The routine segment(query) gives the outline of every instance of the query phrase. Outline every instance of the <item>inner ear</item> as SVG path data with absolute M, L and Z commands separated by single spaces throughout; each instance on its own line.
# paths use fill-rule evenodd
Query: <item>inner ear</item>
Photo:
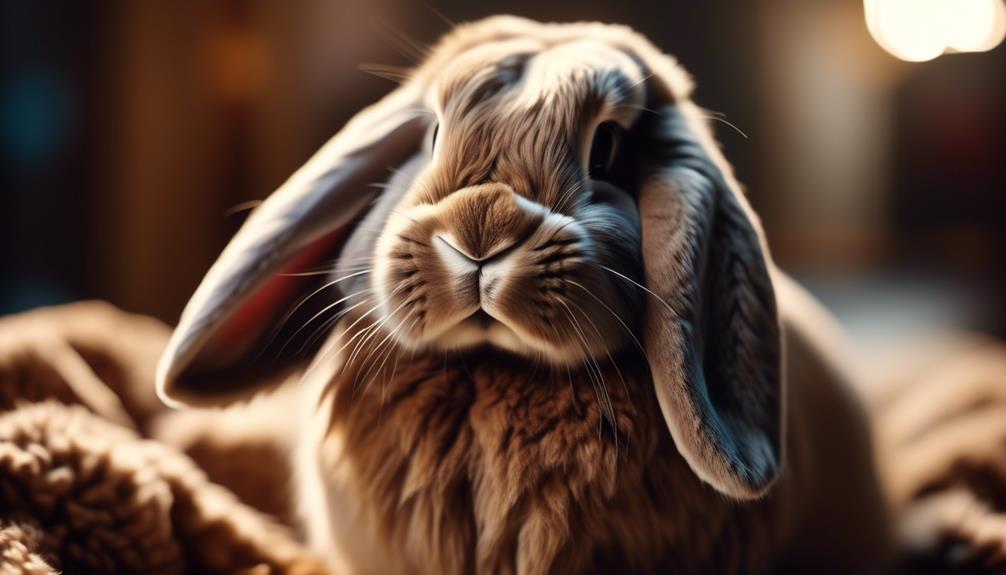
M 339 229 L 314 242 L 286 266 L 268 280 L 230 313 L 209 336 L 189 363 L 189 367 L 177 377 L 180 388 L 211 389 L 215 398 L 239 394 L 253 382 L 282 382 L 284 374 L 304 363 L 323 342 L 316 329 L 304 329 L 312 324 L 318 329 L 324 328 L 324 318 L 315 317 L 324 314 L 324 306 L 338 296 L 335 286 L 326 286 L 326 280 L 334 270 L 334 263 L 348 229 Z
M 420 170 L 427 165 L 428 159 L 421 153 L 401 166 L 382 187 L 384 191 L 365 214 L 346 226 L 324 236 L 306 247 L 285 267 L 266 281 L 214 329 L 183 372 L 177 378 L 177 390 L 209 390 L 214 402 L 245 395 L 250 387 L 283 382 L 284 374 L 300 368 L 312 359 L 336 324 L 342 310 L 364 297 L 376 239 L 394 206 L 399 202 Z M 194 392 L 187 397 L 190 402 L 196 397 Z
M 342 240 L 379 194 L 374 184 L 386 180 L 391 169 L 402 164 L 419 150 L 426 121 L 416 113 L 420 86 L 409 83 L 386 95 L 382 100 L 356 115 L 348 124 L 253 212 L 214 263 L 186 306 L 157 368 L 156 393 L 169 405 L 217 405 L 247 398 L 265 384 L 276 381 L 275 372 L 285 370 L 287 355 L 273 353 L 272 342 L 280 340 L 281 350 L 306 351 L 312 342 L 286 341 L 295 336 L 314 336 L 315 330 L 300 329 L 308 318 L 296 315 L 321 313 L 313 304 L 334 305 L 331 297 L 314 297 L 315 286 L 329 276 Z M 295 330 L 288 338 L 283 331 L 288 324 Z M 296 311 L 290 318 L 282 317 L 293 305 Z

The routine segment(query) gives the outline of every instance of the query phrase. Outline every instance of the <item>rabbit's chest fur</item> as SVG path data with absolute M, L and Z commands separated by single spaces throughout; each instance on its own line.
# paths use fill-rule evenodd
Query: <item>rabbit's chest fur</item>
M 674 448 L 640 361 L 618 361 L 619 369 L 602 362 L 599 371 L 536 366 L 493 355 L 409 359 L 407 355 L 379 376 L 348 367 L 330 383 L 321 407 L 329 418 L 307 463 L 329 501 L 327 507 L 310 504 L 309 514 L 326 513 L 327 531 L 340 565 L 352 572 L 490 573 L 621 572 L 726 573 L 756 567 L 767 552 L 769 534 L 751 524 L 765 525 L 764 503 L 742 505 L 729 502 L 699 481 Z

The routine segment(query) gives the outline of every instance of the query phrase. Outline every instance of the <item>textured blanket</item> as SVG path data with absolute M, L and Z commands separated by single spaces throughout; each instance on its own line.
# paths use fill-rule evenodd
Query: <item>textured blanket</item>
M 324 573 L 320 563 L 303 551 L 292 531 L 278 520 L 286 512 L 282 486 L 286 478 L 280 444 L 274 441 L 263 447 L 254 434 L 229 451 L 225 418 L 196 413 L 185 415 L 164 412 L 151 391 L 154 365 L 168 334 L 167 328 L 150 319 L 127 315 L 101 303 L 83 303 L 0 319 L 0 573 L 133 573 L 156 574 L 187 573 Z M 209 479 L 215 473 L 217 482 L 230 482 L 233 491 Z M 200 455 L 213 466 L 203 467 L 195 461 Z M 248 496 L 244 503 L 236 493 L 243 490 Z
M 294 409 L 296 387 L 280 385 L 277 391 L 228 410 L 165 410 L 152 393 L 153 370 L 170 330 L 150 318 L 126 314 L 105 304 L 88 302 L 0 318 L 0 575 L 28 573 L 325 573 L 320 563 L 302 548 L 290 517 L 290 472 L 286 457 L 294 437 Z M 879 464 L 906 549 L 904 573 L 1006 573 L 1006 347 L 983 339 L 958 339 L 935 350 L 913 349 L 905 372 L 884 379 L 897 382 L 871 398 Z
M 874 425 L 881 471 L 906 553 L 904 573 L 919 574 L 1006 573 L 1006 345 L 985 338 L 956 336 L 911 345 L 907 351 L 907 361 L 893 362 L 901 366 L 897 375 L 884 376 L 890 386 L 873 399 Z

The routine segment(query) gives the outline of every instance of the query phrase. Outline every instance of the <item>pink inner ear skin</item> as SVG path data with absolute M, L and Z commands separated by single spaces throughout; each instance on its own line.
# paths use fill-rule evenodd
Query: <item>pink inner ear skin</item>
M 270 278 L 228 317 L 204 348 L 208 354 L 221 354 L 220 356 L 234 357 L 246 351 L 280 314 L 284 307 L 295 304 L 294 298 L 303 284 L 311 280 L 312 276 L 290 275 L 310 271 L 314 271 L 333 246 L 342 239 L 346 232 L 346 228 L 340 228 L 314 242 L 275 275 Z

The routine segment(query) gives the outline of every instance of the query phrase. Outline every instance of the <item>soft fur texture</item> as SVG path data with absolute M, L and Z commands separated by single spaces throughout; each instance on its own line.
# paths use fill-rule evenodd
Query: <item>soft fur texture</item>
M 0 574 L 92 573 L 322 574 L 326 570 L 298 544 L 284 526 L 240 501 L 224 487 L 211 482 L 192 460 L 166 444 L 141 437 L 141 430 L 159 428 L 165 437 L 202 432 L 204 444 L 215 445 L 227 432 L 210 432 L 209 422 L 177 428 L 164 421 L 152 392 L 153 368 L 167 338 L 167 328 L 151 319 L 125 314 L 102 303 L 83 303 L 0 319 Z M 242 459 L 242 474 L 258 478 L 257 493 L 282 492 L 282 482 L 269 484 L 269 461 L 260 459 Z M 236 462 L 240 449 L 217 449 L 206 459 Z M 254 447 L 252 433 L 245 433 L 244 450 Z M 255 426 L 269 430 L 266 417 Z M 275 436 L 268 441 L 275 448 Z
M 462 26 L 444 38 L 400 88 L 358 116 L 252 216 L 208 274 L 185 311 L 159 367 L 158 387 L 167 402 L 209 404 L 246 396 L 254 390 L 248 371 L 264 353 L 251 340 L 268 330 L 270 304 L 280 324 L 277 292 L 308 255 L 349 234 L 331 281 L 301 303 L 336 285 L 339 292 L 305 326 L 322 317 L 336 327 L 304 379 L 310 391 L 297 458 L 298 488 L 311 544 L 338 568 L 353 572 L 576 572 L 604 566 L 639 572 L 759 572 L 782 564 L 835 572 L 862 572 L 882 564 L 888 537 L 865 418 L 811 328 L 792 307 L 805 297 L 773 268 L 759 225 L 691 96 L 692 83 L 675 61 L 628 28 L 598 24 L 544 24 L 501 16 Z M 367 212 L 360 180 L 391 166 L 402 167 Z M 624 145 L 609 154 L 605 129 L 624 134 Z M 431 133 L 425 150 L 417 122 Z
M 789 411 L 788 469 L 772 492 L 756 503 L 731 502 L 701 482 L 678 453 L 660 424 L 662 417 L 644 367 L 631 356 L 615 358 L 620 370 L 607 366 L 615 424 L 613 430 L 591 388 L 589 371 L 513 364 L 511 359 L 402 357 L 395 377 L 357 386 L 356 366 L 349 365 L 332 385 L 331 403 L 322 403 L 322 413 L 333 414 L 321 433 L 322 457 L 319 469 L 326 492 L 310 497 L 326 496 L 335 532 L 337 564 L 350 572 L 519 572 L 523 573 L 616 572 L 731 573 L 790 567 L 796 572 L 864 573 L 882 569 L 887 535 L 870 453 L 867 424 L 854 397 L 835 383 L 840 376 L 818 353 L 816 335 L 797 317 L 788 333 L 793 362 L 788 368 L 804 383 L 790 395 L 803 409 Z

